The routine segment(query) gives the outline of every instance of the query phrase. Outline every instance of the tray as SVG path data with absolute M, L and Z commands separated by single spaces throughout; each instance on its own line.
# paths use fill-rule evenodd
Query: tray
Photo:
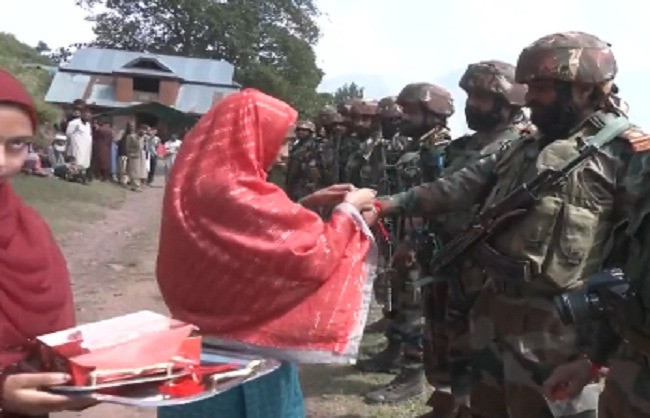
M 243 367 L 237 370 L 204 377 L 203 382 L 206 388 L 203 392 L 184 397 L 171 397 L 159 392 L 160 381 L 170 380 L 168 376 L 162 378 L 142 378 L 137 384 L 133 381 L 120 385 L 114 383 L 101 385 L 95 388 L 85 387 L 62 386 L 49 388 L 51 392 L 63 394 L 72 397 L 78 397 L 91 398 L 101 402 L 148 408 L 155 408 L 167 406 L 181 405 L 206 399 L 224 392 L 245 383 L 267 375 L 280 367 L 280 361 L 222 350 L 208 347 L 204 347 L 201 356 L 202 365 L 207 366 L 223 364 L 239 364 Z M 251 364 L 250 370 L 245 368 Z M 180 376 L 185 374 L 180 372 Z

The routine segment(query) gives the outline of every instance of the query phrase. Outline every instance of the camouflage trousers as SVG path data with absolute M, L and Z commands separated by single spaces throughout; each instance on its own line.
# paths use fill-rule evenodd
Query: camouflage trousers
M 585 351 L 584 343 L 575 328 L 564 326 L 559 318 L 552 298 L 523 296 L 519 297 L 506 296 L 488 288 L 479 295 L 472 309 L 470 320 L 472 350 L 472 361 L 475 377 L 471 392 L 471 409 L 475 416 L 488 418 L 507 417 L 517 418 L 576 417 L 596 417 L 597 393 L 592 397 L 597 386 L 588 385 L 581 395 L 571 400 L 549 403 L 543 395 L 541 385 L 555 367 L 573 359 Z
M 625 347 L 621 350 L 626 352 L 611 362 L 609 371 L 603 392 L 600 397 L 599 406 L 599 418 L 650 418 L 650 365 L 648 358 L 632 351 L 629 347 Z
M 390 323 L 387 329 L 386 336 L 389 341 L 395 341 L 403 344 L 403 367 L 414 368 L 421 368 L 423 363 L 423 341 L 424 321 L 422 312 L 420 291 L 414 287 L 414 281 L 418 276 L 419 268 L 413 268 L 405 271 L 398 269 L 393 277 L 391 287 L 394 304 Z

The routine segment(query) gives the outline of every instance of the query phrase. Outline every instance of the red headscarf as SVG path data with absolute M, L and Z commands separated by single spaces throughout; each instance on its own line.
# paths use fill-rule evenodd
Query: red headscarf
M 328 222 L 322 221 L 318 215 L 291 201 L 280 188 L 266 181 L 266 173 L 274 161 L 288 129 L 297 119 L 296 111 L 284 103 L 254 90 L 244 90 L 225 99 L 212 109 L 185 138 L 168 183 L 164 204 L 157 275 L 164 298 L 174 316 L 197 325 L 205 334 L 214 335 L 224 344 L 240 341 L 256 351 L 269 352 L 279 357 L 299 361 L 323 361 L 348 360 L 355 357 L 367 312 L 373 271 L 365 264 L 365 256 L 373 245 L 368 231 L 356 210 L 341 205 Z
M 39 335 L 64 329 L 74 325 L 74 314 L 71 289 L 66 263 L 47 225 L 34 210 L 26 206 L 14 192 L 8 182 L 0 182 L 0 369 L 24 357 L 29 340 Z M 9 74 L 0 71 L 0 102 L 20 107 L 28 113 L 33 124 L 36 124 L 36 113 L 30 97 L 19 82 Z

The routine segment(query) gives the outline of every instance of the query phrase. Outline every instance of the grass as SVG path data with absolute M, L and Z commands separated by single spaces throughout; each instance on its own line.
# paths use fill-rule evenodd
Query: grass
M 43 178 L 21 175 L 12 180 L 14 188 L 27 204 L 35 208 L 45 219 L 49 224 L 56 238 L 64 238 L 74 232 L 78 231 L 86 224 L 103 219 L 107 208 L 117 208 L 123 203 L 126 196 L 125 190 L 111 183 L 94 182 L 87 186 L 75 183 L 66 182 L 56 178 Z
M 52 65 L 52 62 L 46 57 L 40 54 L 33 48 L 19 41 L 11 34 L 0 32 L 0 68 L 5 70 L 17 77 L 25 86 L 34 99 L 40 123 L 45 124 L 50 124 L 59 120 L 62 114 L 61 109 L 57 106 L 45 102 L 44 98 L 49 88 L 52 78 L 51 74 L 47 70 L 30 66 L 26 66 L 26 64 Z
M 367 417 L 388 418 L 415 417 L 431 411 L 425 404 L 432 390 L 427 390 L 424 396 L 409 401 L 391 405 L 370 405 L 365 403 L 363 398 L 366 393 L 381 388 L 392 380 L 395 376 L 384 374 L 369 374 L 363 373 L 351 366 L 302 365 L 300 369 L 300 379 L 307 406 L 308 415 L 315 418 L 326 417 L 343 417 L 348 418 Z M 370 355 L 381 351 L 386 343 L 382 334 L 365 332 L 361 349 L 362 355 Z M 379 318 L 378 311 L 371 312 L 370 323 Z

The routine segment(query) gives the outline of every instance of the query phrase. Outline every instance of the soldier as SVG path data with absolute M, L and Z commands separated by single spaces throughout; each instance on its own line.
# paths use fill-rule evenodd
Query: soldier
M 400 191 L 398 188 L 399 178 L 396 170 L 396 166 L 400 158 L 406 153 L 412 151 L 417 151 L 416 142 L 401 133 L 399 129 L 402 119 L 402 109 L 397 103 L 397 97 L 386 97 L 379 101 L 378 106 L 378 110 L 385 155 L 385 161 L 382 162 L 388 169 L 384 171 L 385 181 L 389 184 L 378 188 L 379 193 L 392 194 Z
M 465 113 L 467 124 L 475 133 L 455 139 L 446 149 L 445 175 L 449 175 L 483 158 L 489 157 L 525 134 L 532 132 L 532 127 L 522 109 L 525 103 L 526 85 L 515 83 L 515 66 L 499 61 L 484 61 L 469 65 L 458 84 L 467 94 Z M 459 289 L 450 289 L 445 310 L 437 309 L 440 313 L 424 316 L 428 319 L 427 328 L 434 332 L 425 334 L 425 366 L 428 382 L 436 388 L 450 382 L 451 394 L 437 389 L 429 401 L 435 417 L 454 416 L 460 407 L 468 407 L 471 386 L 469 330 L 468 317 L 469 309 L 483 286 L 482 282 L 474 283 L 470 281 L 477 276 L 473 270 L 479 267 L 467 257 L 460 265 L 449 268 L 438 274 L 443 277 L 455 274 L 463 286 L 461 295 L 454 294 Z M 478 208 L 474 206 L 439 217 L 436 232 L 439 240 L 444 244 L 468 227 Z
M 524 49 L 518 60 L 515 80 L 528 86 L 526 100 L 539 133 L 516 140 L 504 149 L 446 177 L 379 201 L 381 215 L 397 213 L 438 215 L 481 204 L 481 222 L 454 240 L 468 244 L 454 253 L 453 258 L 470 254 L 482 268 L 476 281 L 487 283 L 472 307 L 471 320 L 472 342 L 476 361 L 494 373 L 481 373 L 471 395 L 471 411 L 478 417 L 595 417 L 597 400 L 591 396 L 598 388 L 591 385 L 571 399 L 547 400 L 542 393 L 542 383 L 555 367 L 582 356 L 588 347 L 584 333 L 579 328 L 563 324 L 555 306 L 554 297 L 568 290 L 583 288 L 585 279 L 599 268 L 606 242 L 631 201 L 614 197 L 626 195 L 634 178 L 640 167 L 633 163 L 637 153 L 647 148 L 635 145 L 639 136 L 620 134 L 628 126 L 610 100 L 612 82 L 618 69 L 609 45 L 593 35 L 577 32 L 566 32 L 543 37 Z M 482 235 L 472 235 L 477 231 L 485 231 Z M 509 222 L 500 221 L 505 214 Z
M 328 138 L 331 134 L 331 129 L 334 116 L 338 113 L 335 107 L 330 105 L 326 105 L 318 114 L 316 118 L 316 122 L 317 136 L 324 138 Z
M 356 134 L 352 128 L 351 112 L 352 104 L 361 100 L 359 99 L 354 99 L 340 103 L 337 107 L 338 116 L 334 116 L 333 130 L 338 133 L 338 144 L 336 144 L 336 154 L 338 157 L 336 161 L 338 168 L 339 176 L 338 183 L 347 183 L 351 181 L 348 178 L 348 164 L 352 155 L 353 155 L 359 150 L 359 141 Z
M 402 113 L 401 108 L 396 101 L 396 97 L 386 97 L 378 102 L 378 112 L 381 134 L 381 144 L 377 146 L 380 153 L 375 160 L 378 170 L 378 176 L 377 189 L 380 194 L 387 194 L 396 193 L 404 189 L 400 189 L 400 178 L 398 174 L 398 161 L 412 146 L 413 141 L 399 133 L 399 128 Z M 383 309 L 383 319 L 375 325 L 383 327 L 392 318 L 393 304 L 393 296 L 391 287 L 393 271 L 390 265 L 394 251 L 394 246 L 398 242 L 403 231 L 401 220 L 397 217 L 384 220 L 385 229 L 378 236 L 378 241 L 380 252 L 380 258 L 378 268 L 378 276 L 375 282 L 375 297 Z
M 334 155 L 333 159 L 335 180 L 338 184 L 346 183 L 347 171 L 348 152 L 346 142 L 348 134 L 348 125 L 349 121 L 339 113 L 331 106 L 327 106 L 318 114 L 318 119 L 321 132 L 319 136 L 329 143 L 332 148 Z
M 397 377 L 385 387 L 366 395 L 366 401 L 373 403 L 390 403 L 406 400 L 421 394 L 424 387 L 423 348 L 423 320 L 420 293 L 413 285 L 419 277 L 427 274 L 427 249 L 431 243 L 431 235 L 427 220 L 410 218 L 404 218 L 405 226 L 403 236 L 405 240 L 397 249 L 393 259 L 395 274 L 392 284 L 392 293 L 395 299 L 393 317 L 386 332 L 389 346 L 373 358 L 361 363 L 360 367 L 367 371 L 384 372 L 394 372 L 399 369 Z M 402 170 L 402 181 L 421 181 L 435 178 L 442 173 L 442 148 L 448 141 L 447 118 L 454 113 L 453 100 L 449 92 L 438 86 L 426 83 L 408 84 L 399 94 L 397 100 L 403 111 L 400 132 L 417 139 L 414 145 L 418 149 L 417 154 L 407 153 L 400 165 Z M 413 162 L 418 163 L 417 178 L 413 178 Z
M 421 159 L 423 180 L 428 182 L 436 179 L 442 174 L 444 166 L 444 150 L 450 140 L 450 134 L 445 122 L 454 113 L 453 100 L 450 93 L 441 87 L 427 83 L 414 83 L 406 86 L 400 93 L 396 101 L 402 108 L 402 121 L 400 127 L 400 131 L 403 135 L 413 138 L 418 146 Z
M 380 180 L 381 171 L 383 170 L 382 163 L 383 150 L 378 109 L 378 103 L 375 101 L 358 100 L 351 102 L 350 113 L 350 128 L 351 132 L 355 137 L 358 145 L 356 150 L 350 155 L 347 168 L 348 174 L 348 181 L 358 187 L 367 187 L 376 189 Z
M 315 136 L 315 125 L 310 121 L 300 121 L 296 124 L 295 131 L 296 141 L 291 147 L 287 171 L 287 193 L 292 200 L 297 201 L 318 190 L 336 183 L 333 160 L 334 157 L 332 147 L 322 139 Z

